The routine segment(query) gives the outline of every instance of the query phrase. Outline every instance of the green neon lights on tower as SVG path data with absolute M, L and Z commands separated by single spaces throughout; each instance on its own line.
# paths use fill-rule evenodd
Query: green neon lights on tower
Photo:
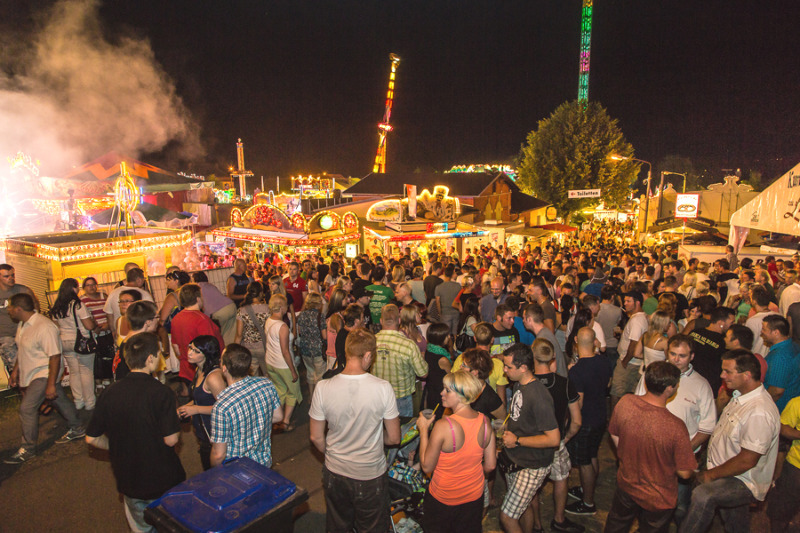
M 591 36 L 593 0 L 583 0 L 583 4 L 581 22 L 581 34 L 579 64 L 579 77 L 578 100 L 584 102 L 588 101 Z

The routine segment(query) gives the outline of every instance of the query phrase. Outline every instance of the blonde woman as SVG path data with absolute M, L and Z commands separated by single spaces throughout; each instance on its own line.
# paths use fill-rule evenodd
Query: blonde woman
M 281 294 L 273 294 L 269 301 L 269 307 L 270 315 L 265 325 L 266 341 L 266 355 L 267 375 L 275 386 L 283 409 L 284 417 L 282 421 L 273 423 L 273 431 L 280 433 L 292 431 L 295 427 L 291 422 L 291 416 L 296 405 L 302 402 L 302 395 L 299 384 L 299 377 L 289 350 L 290 342 L 290 331 L 283 319 L 288 307 L 287 298 Z
M 391 272 L 391 280 L 388 285 L 393 291 L 395 290 L 398 285 L 405 282 L 405 278 L 406 272 L 404 268 L 400 264 L 396 264 L 393 268 Z
M 407 337 L 415 342 L 419 348 L 421 354 L 424 354 L 427 348 L 427 341 L 419 325 L 421 322 L 421 316 L 417 306 L 412 304 L 403 306 L 400 311 L 400 324 L 399 329 Z
M 687 272 L 684 276 L 683 280 L 683 284 L 678 287 L 678 292 L 686 297 L 687 301 L 695 297 L 696 290 L 697 276 L 694 272 Z
M 666 311 L 662 310 L 658 310 L 653 313 L 648 321 L 649 325 L 648 329 L 642 337 L 642 342 L 637 344 L 635 351 L 635 357 L 639 357 L 643 358 L 643 363 L 639 369 L 642 374 L 647 365 L 656 361 L 663 361 L 667 358 L 665 353 L 669 336 L 668 332 L 673 323 L 672 319 Z

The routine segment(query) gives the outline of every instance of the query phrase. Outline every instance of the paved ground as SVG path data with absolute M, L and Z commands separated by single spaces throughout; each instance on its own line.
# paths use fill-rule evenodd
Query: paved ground
M 57 532 L 126 532 L 127 525 L 106 454 L 88 447 L 82 440 L 57 446 L 54 442 L 66 429 L 63 419 L 55 413 L 41 418 L 40 452 L 37 458 L 21 466 L 11 466 L 0 463 L 0 531 L 17 533 L 50 531 Z M 310 499 L 296 510 L 295 531 L 300 533 L 323 532 L 325 507 L 321 486 L 321 461 L 312 450 L 308 437 L 307 401 L 298 411 L 298 427 L 293 433 L 273 436 L 274 469 L 308 491 Z M 592 532 L 601 531 L 614 491 L 615 459 L 605 445 L 601 454 L 601 472 L 597 498 L 598 513 L 591 517 L 571 517 Z M 16 409 L 18 399 L 5 399 L 0 406 L 0 458 L 5 458 L 16 450 L 19 444 L 20 426 Z M 183 424 L 179 454 L 189 477 L 202 471 L 196 443 L 190 424 Z M 549 485 L 543 491 L 543 513 L 546 532 L 552 515 L 552 497 Z M 497 510 L 493 508 L 484 521 L 484 532 L 500 532 Z M 753 532 L 769 532 L 761 513 L 753 513 Z M 495 490 L 500 501 L 504 490 L 503 483 L 499 481 Z M 577 484 L 577 473 L 573 471 L 572 484 Z M 711 531 L 723 531 L 718 523 Z

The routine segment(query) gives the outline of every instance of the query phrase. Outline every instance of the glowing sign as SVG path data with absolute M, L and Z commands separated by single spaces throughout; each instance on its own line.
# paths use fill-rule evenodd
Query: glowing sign
M 13 157 L 6 158 L 9 162 L 12 170 L 19 168 L 25 168 L 35 176 L 39 176 L 40 170 L 39 171 L 40 162 L 39 160 L 33 161 L 31 157 L 20 151 Z
M 321 229 L 325 230 L 329 230 L 333 227 L 334 223 L 333 218 L 329 215 L 323 215 L 319 220 L 319 224 Z
M 676 205 L 676 211 L 675 218 L 696 218 L 698 214 L 699 194 L 677 194 Z
M 421 219 L 433 222 L 453 222 L 461 212 L 459 200 L 449 196 L 449 188 L 442 185 L 436 185 L 432 194 L 428 189 L 424 189 L 416 198 L 417 212 L 416 219 Z M 404 217 L 408 218 L 408 198 L 401 199 L 390 199 L 377 202 L 371 206 L 366 215 L 367 220 L 377 222 L 401 222 Z

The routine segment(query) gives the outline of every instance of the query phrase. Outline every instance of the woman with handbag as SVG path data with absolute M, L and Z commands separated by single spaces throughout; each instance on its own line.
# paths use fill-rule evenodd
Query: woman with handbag
M 462 312 L 458 324 L 457 334 L 455 343 L 456 353 L 462 353 L 476 345 L 474 335 L 474 326 L 481 322 L 479 307 L 479 299 L 471 293 L 464 301 Z
M 82 305 L 78 296 L 79 284 L 74 278 L 66 278 L 61 283 L 56 300 L 50 311 L 52 318 L 59 328 L 61 337 L 63 355 L 68 367 L 70 376 L 70 386 L 76 408 L 91 411 L 95 406 L 94 360 L 96 348 L 96 342 L 92 332 L 97 329 L 97 325 L 86 305 Z

